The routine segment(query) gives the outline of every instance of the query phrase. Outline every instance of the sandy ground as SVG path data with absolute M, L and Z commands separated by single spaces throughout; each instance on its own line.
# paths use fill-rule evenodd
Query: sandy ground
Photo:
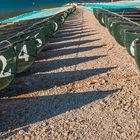
M 0 94 L 1 98 L 0 103 L 0 133 L 1 139 L 5 138 L 8 140 L 77 140 L 140 140 L 140 75 L 134 61 L 123 47 L 118 45 L 106 28 L 102 27 L 95 18 L 90 11 L 78 9 L 73 15 L 68 18 L 63 27 L 40 54 L 34 65 L 25 73 L 18 75 L 16 79 L 11 86 Z

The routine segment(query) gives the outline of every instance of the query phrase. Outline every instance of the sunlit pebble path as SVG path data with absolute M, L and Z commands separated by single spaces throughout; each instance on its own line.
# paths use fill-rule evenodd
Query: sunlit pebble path
M 106 28 L 100 26 L 98 22 L 93 15 L 92 12 L 78 8 L 74 14 L 68 18 L 63 27 L 49 43 L 29 71 L 18 76 L 12 85 L 2 93 L 0 103 L 0 132 L 1 138 L 7 138 L 7 140 L 66 140 L 64 139 L 73 140 L 140 140 L 140 75 L 134 61 L 123 47 L 119 46 L 109 33 Z

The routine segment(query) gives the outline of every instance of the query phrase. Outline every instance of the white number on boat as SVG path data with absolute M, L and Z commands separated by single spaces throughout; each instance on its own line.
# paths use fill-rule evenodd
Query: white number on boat
M 36 40 L 38 43 L 37 48 L 40 48 L 43 44 L 42 40 L 36 37 L 40 34 L 38 32 L 35 36 Z
M 112 24 L 111 22 L 110 27 L 113 27 L 113 23 Z
M 56 32 L 58 28 L 58 24 L 55 22 L 54 21 L 55 26 L 55 30 Z
M 31 36 L 27 36 L 26 39 L 29 39 L 30 37 Z
M 21 59 L 25 59 L 26 62 L 29 61 L 29 57 L 30 57 L 28 54 L 27 50 L 27 46 L 25 45 L 23 45 L 23 48 L 22 48 L 20 53 L 19 54 L 18 58 Z
M 135 53 L 134 48 L 136 44 L 136 41 L 139 39 L 135 39 L 131 44 L 130 49 L 131 55 L 134 56 L 135 56 Z
M 102 23 L 104 23 L 104 18 L 102 18 Z
M 2 69 L 0 73 L 0 78 L 8 77 L 11 76 L 11 70 L 10 68 L 8 72 L 4 72 L 7 65 L 7 61 L 5 57 L 4 56 L 0 56 L 0 60 L 2 63 Z
M 64 23 L 65 19 L 62 15 L 61 17 L 62 19 L 62 23 Z

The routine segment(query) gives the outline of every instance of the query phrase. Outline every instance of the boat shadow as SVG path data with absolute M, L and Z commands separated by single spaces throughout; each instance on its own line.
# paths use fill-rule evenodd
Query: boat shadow
M 59 50 L 58 49 L 54 49 L 50 48 L 50 49 L 47 48 L 42 51 L 35 63 L 39 61 L 39 60 L 43 60 L 46 59 L 46 60 L 51 58 L 58 57 L 65 55 L 75 54 L 81 52 L 87 52 L 94 49 L 98 49 L 103 47 L 106 45 L 99 45 L 97 46 L 90 46 L 75 48 L 67 48 Z
M 0 96 L 1 98 L 6 97 L 12 97 L 24 94 L 24 95 L 29 93 L 34 92 L 45 90 L 47 90 L 54 87 L 58 87 L 72 83 L 76 82 L 77 81 L 83 80 L 90 77 L 109 72 L 116 68 L 117 67 L 107 67 L 103 68 L 97 68 L 82 70 L 77 70 L 61 72 L 54 73 L 56 72 L 49 73 L 44 70 L 41 70 L 45 72 L 42 72 L 38 73 L 30 75 L 28 70 L 27 76 L 25 72 L 24 75 L 21 76 L 21 75 L 17 77 L 15 81 L 6 89 L 1 92 Z M 56 66 L 55 66 L 54 69 L 58 67 Z M 53 63 L 52 65 L 54 65 Z M 53 69 L 52 67 L 51 69 Z M 40 68 L 40 65 L 39 66 Z
M 75 58 L 71 58 L 56 60 L 44 61 L 46 60 L 42 61 L 39 61 L 35 63 L 30 71 L 29 75 L 32 74 L 41 72 L 45 72 L 54 70 L 59 68 L 68 67 L 80 64 L 81 63 L 83 63 L 96 60 L 100 58 L 106 57 L 106 55 L 98 55 L 98 56 L 82 57 Z M 61 55 L 63 54 L 58 54 Z M 38 67 L 39 66 L 41 67 Z
M 81 35 L 88 34 L 90 32 L 86 30 L 87 31 L 82 31 L 78 30 L 80 31 L 74 32 L 69 33 L 68 31 L 65 33 L 60 34 L 62 33 L 60 33 L 55 36 L 54 39 L 58 39 L 68 37 L 75 36 L 81 34 L 79 35 L 83 34 Z M 79 38 L 80 38 L 80 37 L 79 36 Z
M 41 51 L 43 52 L 47 50 L 58 49 L 64 48 L 68 48 L 76 46 L 78 46 L 88 43 L 99 41 L 101 39 L 93 39 L 89 40 L 85 40 L 77 41 L 63 42 L 59 41 L 61 42 L 51 43 L 46 46 L 47 47 L 43 49 L 45 50 Z M 102 46 L 105 46 L 103 43 Z M 95 45 L 91 46 L 94 47 L 94 46 Z
M 85 37 L 97 35 L 99 33 L 86 33 L 88 34 L 83 33 L 79 35 L 78 35 L 74 33 L 72 33 L 76 35 L 74 36 L 64 35 L 63 37 L 61 34 L 61 38 L 59 37 L 55 38 L 55 41 L 54 39 L 49 41 L 49 43 L 54 43 L 62 41 L 66 41 L 70 40 L 74 39 L 72 40 L 77 39 L 84 38 Z
M 121 89 L 113 89 L 115 90 L 99 91 L 94 91 L 75 93 L 65 93 L 57 95 L 40 96 L 28 98 L 16 99 L 2 99 L 0 103 L 0 128 L 0 132 L 8 131 L 10 129 L 16 129 L 18 128 L 23 130 L 28 128 L 29 125 L 38 122 L 45 120 L 47 121 L 48 119 L 56 116 L 73 110 L 80 109 L 81 107 L 96 101 L 100 99 L 102 99 L 108 96 L 110 96 L 120 90 Z M 8 138 L 11 133 L 4 134 L 4 138 Z M 16 132 L 11 132 L 14 133 Z

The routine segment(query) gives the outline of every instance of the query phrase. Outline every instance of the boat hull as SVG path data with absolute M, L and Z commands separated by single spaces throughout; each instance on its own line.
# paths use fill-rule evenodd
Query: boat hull
M 0 90 L 4 89 L 5 88 L 10 85 L 10 83 L 14 80 L 16 72 L 16 55 L 14 50 L 13 47 L 10 47 L 0 50 Z
M 140 29 L 139 32 L 137 32 L 133 30 L 129 30 L 125 32 L 124 43 L 127 50 L 129 54 L 133 57 L 135 57 L 134 51 L 135 43 L 136 41 L 140 39 Z
M 134 50 L 135 60 L 139 70 L 140 70 L 140 40 L 138 38 L 136 45 L 134 46 Z
M 1 90 L 7 87 L 14 79 L 16 74 L 23 72 L 30 68 L 31 66 L 34 62 L 37 56 L 40 52 L 45 46 L 45 45 L 48 41 L 49 38 L 53 37 L 53 36 L 58 30 L 62 25 L 67 17 L 77 9 L 74 8 L 70 8 L 72 9 L 69 9 L 64 12 L 57 14 L 54 16 L 47 19 L 39 19 L 27 21 L 24 21 L 16 23 L 7 27 L 7 26 L 0 28 L 0 31 L 2 31 L 0 35 L 0 90 Z
M 114 22 L 112 27 L 113 33 L 113 35 L 115 39 L 120 45 L 124 46 L 124 41 L 125 31 L 130 29 L 139 28 L 137 25 L 135 25 L 125 22 Z
M 14 44 L 14 48 L 16 52 L 17 60 L 17 68 L 16 73 L 20 73 L 26 71 L 34 62 L 37 56 L 37 42 L 33 39 L 28 39 L 23 41 L 22 41 L 18 43 Z

